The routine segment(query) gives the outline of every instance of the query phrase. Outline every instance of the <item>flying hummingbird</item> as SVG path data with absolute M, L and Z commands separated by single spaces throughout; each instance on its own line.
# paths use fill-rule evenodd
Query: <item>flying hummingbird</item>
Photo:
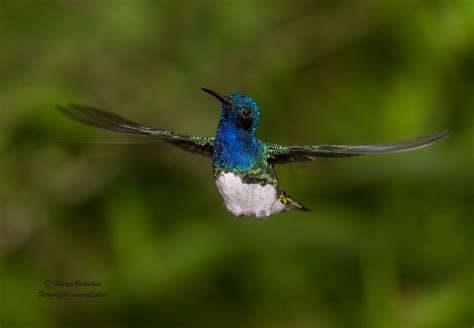
M 192 136 L 151 128 L 132 122 L 117 115 L 94 108 L 73 104 L 57 107 L 61 111 L 74 119 L 92 126 L 115 131 L 148 136 L 162 140 L 185 150 L 212 158 L 213 175 L 218 189 L 228 210 L 238 217 L 242 216 L 253 215 L 260 219 L 289 209 L 310 210 L 281 189 L 273 165 L 303 161 L 310 161 L 319 158 L 341 158 L 376 153 L 389 153 L 413 150 L 431 145 L 449 135 L 449 130 L 438 132 L 411 140 L 392 144 L 372 145 L 283 145 L 264 142 L 256 138 L 256 131 L 260 117 L 260 109 L 255 100 L 244 94 L 236 92 L 224 96 L 208 88 L 201 89 L 221 101 L 220 117 L 215 137 Z

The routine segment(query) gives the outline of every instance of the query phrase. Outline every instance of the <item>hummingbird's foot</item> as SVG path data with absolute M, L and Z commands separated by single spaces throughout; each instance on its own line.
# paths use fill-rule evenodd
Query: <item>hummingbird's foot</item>
M 258 212 L 257 212 L 255 216 L 256 216 L 257 219 L 261 220 L 265 219 L 270 215 L 270 211 L 268 210 L 262 210 Z

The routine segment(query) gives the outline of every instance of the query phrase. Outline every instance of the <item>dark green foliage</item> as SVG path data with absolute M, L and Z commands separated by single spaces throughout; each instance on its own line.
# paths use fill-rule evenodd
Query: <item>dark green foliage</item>
M 184 327 L 470 327 L 473 323 L 473 265 L 474 69 L 474 1 L 214 1 L 41 1 L 1 0 L 0 5 L 0 327 Z M 210 159 L 188 154 L 167 144 L 125 145 L 67 143 L 63 141 L 142 141 L 146 137 L 121 135 L 82 126 L 58 113 L 53 107 L 71 101 L 106 109 L 150 126 L 193 135 L 213 136 L 217 122 L 219 105 L 199 89 L 207 85 L 225 94 L 237 90 L 253 97 L 262 109 L 258 138 L 276 144 L 364 144 L 393 142 L 448 128 L 454 133 L 442 143 L 414 152 L 343 159 L 325 159 L 276 167 L 281 185 L 313 212 L 290 211 L 261 222 L 253 218 L 237 219 L 227 212 L 213 183 Z M 48 300 L 35 298 L 46 279 L 101 280 L 107 299 Z

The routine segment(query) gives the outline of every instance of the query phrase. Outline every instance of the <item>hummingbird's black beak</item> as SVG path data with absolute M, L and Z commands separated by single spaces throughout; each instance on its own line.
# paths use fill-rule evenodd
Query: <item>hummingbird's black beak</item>
M 201 89 L 206 92 L 210 94 L 219 100 L 222 104 L 226 105 L 231 106 L 233 105 L 229 98 L 220 94 L 217 92 L 211 89 L 204 87 L 201 88 Z

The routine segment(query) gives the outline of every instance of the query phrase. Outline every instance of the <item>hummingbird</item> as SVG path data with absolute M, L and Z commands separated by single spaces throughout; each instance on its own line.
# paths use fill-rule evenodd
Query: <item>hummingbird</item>
M 357 145 L 286 145 L 269 143 L 257 139 L 256 132 L 260 118 L 260 108 L 254 99 L 242 93 L 234 92 L 226 96 L 204 86 L 202 90 L 220 100 L 220 116 L 215 137 L 193 136 L 152 128 L 130 121 L 115 114 L 91 107 L 73 104 L 57 107 L 61 112 L 78 121 L 99 128 L 125 133 L 143 135 L 162 140 L 186 151 L 212 158 L 212 169 L 217 188 L 224 200 L 226 208 L 237 217 L 246 216 L 254 216 L 260 220 L 280 212 L 293 209 L 308 211 L 310 210 L 281 189 L 274 167 L 277 164 L 311 161 L 320 158 L 341 158 L 378 153 L 390 153 L 406 151 L 422 148 L 438 142 L 451 134 L 448 129 L 406 141 L 389 144 Z

